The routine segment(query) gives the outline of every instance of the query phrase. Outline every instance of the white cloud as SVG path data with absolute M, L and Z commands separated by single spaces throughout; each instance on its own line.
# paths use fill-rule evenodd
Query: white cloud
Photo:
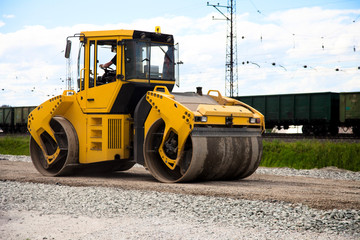
M 15 15 L 11 14 L 4 14 L 3 17 L 4 18 L 8 19 L 15 18 Z
M 353 16 L 360 13 L 360 10 L 324 10 L 320 8 L 304 8 L 280 12 L 269 15 L 266 19 L 269 23 L 261 25 L 247 22 L 244 19 L 239 28 L 245 38 L 239 41 L 239 58 L 258 64 L 260 67 L 250 64 L 240 65 L 239 73 L 250 82 L 254 79 L 264 78 L 261 85 L 256 88 L 250 87 L 248 92 L 239 90 L 240 94 L 254 94 L 316 91 L 344 91 L 350 89 L 354 91 L 360 91 L 360 72 L 357 68 L 360 64 L 360 55 L 352 49 L 360 45 L 360 23 L 352 23 Z M 337 67 L 341 71 L 334 71 Z M 271 63 L 276 63 L 275 67 Z
M 15 15 L 9 14 L 5 14 L 1 16 L 5 19 L 8 19 L 15 18 Z M 6 23 L 4 21 L 0 20 L 0 28 L 6 25 Z
M 295 92 L 342 91 L 360 91 L 360 72 L 357 68 L 360 64 L 360 23 L 349 21 L 356 14 L 360 14 L 360 10 L 324 10 L 320 8 L 305 8 L 279 12 L 268 16 L 262 24 L 250 21 L 248 13 L 237 17 L 238 55 L 238 77 L 239 95 L 290 93 Z M 121 23 L 102 26 L 85 24 L 48 29 L 43 26 L 27 26 L 17 31 L 0 35 L 0 104 L 21 105 L 36 105 L 47 99 L 49 95 L 60 94 L 65 86 L 66 63 L 63 53 L 66 37 L 85 30 L 124 29 L 132 29 L 154 31 L 155 26 L 160 25 L 162 32 L 174 34 L 175 41 L 180 43 L 180 58 L 184 63 L 180 69 L 181 86 L 174 91 L 195 91 L 196 86 L 202 86 L 205 92 L 210 89 L 217 89 L 225 94 L 225 65 L 226 21 L 212 21 L 211 15 L 195 18 L 179 16 L 159 17 L 148 19 L 138 19 L 131 23 Z M 337 67 L 341 71 L 334 71 Z

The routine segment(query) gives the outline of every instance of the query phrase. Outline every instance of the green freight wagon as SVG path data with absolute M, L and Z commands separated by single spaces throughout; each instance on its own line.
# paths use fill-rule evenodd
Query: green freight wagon
M 37 106 L 25 106 L 23 107 L 0 107 L 0 128 L 3 132 L 4 133 L 23 133 L 27 132 L 27 122 L 29 113 Z
M 353 133 L 359 136 L 360 136 L 360 92 L 343 92 L 341 93 L 340 94 L 340 121 L 342 126 L 347 127 L 352 127 L 353 129 Z
M 30 106 L 26 106 L 22 107 L 14 107 L 14 131 L 23 133 L 27 131 L 27 125 L 28 117 L 29 113 L 36 107 Z
M 245 103 L 250 105 L 262 113 L 265 117 L 266 127 L 271 129 L 275 127 L 287 129 L 291 125 L 303 125 L 303 134 L 309 134 L 313 133 L 317 135 L 322 135 L 328 133 L 337 134 L 339 122 L 339 93 L 327 92 L 321 93 L 309 93 L 291 94 L 269 95 L 246 96 L 234 97 L 237 99 Z
M 0 110 L 0 129 L 5 133 L 10 132 L 13 127 L 13 108 L 11 107 L 1 107 Z

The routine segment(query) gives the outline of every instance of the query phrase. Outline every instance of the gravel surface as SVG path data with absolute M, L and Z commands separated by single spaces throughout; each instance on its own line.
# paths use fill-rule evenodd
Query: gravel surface
M 273 238 L 288 239 L 288 237 L 300 239 L 360 239 L 360 210 L 340 210 L 324 211 L 311 209 L 303 205 L 294 205 L 283 203 L 275 203 L 260 201 L 253 201 L 225 198 L 162 193 L 148 191 L 126 190 L 97 187 L 92 188 L 84 187 L 74 187 L 14 182 L 0 182 L 1 196 L 1 221 L 0 232 L 4 239 L 65 239 L 66 234 L 70 234 L 69 239 L 116 239 L 118 234 L 122 234 L 127 239 L 157 239 L 256 239 Z M 95 226 L 84 232 L 78 227 L 71 225 L 84 220 Z M 43 222 L 54 222 L 58 227 L 53 227 L 53 232 L 46 231 L 46 225 L 42 226 L 36 221 L 37 217 Z M 9 231 L 8 225 L 13 225 L 14 221 L 19 223 L 18 228 Z M 32 226 L 24 229 L 23 224 Z M 74 223 L 69 225 L 68 218 Z
M 254 201 L 221 197 L 198 196 L 150 191 L 126 190 L 117 188 L 95 187 L 72 187 L 68 186 L 0 181 L 0 239 L 32 239 L 132 239 L 360 239 L 360 209 L 336 210 L 317 210 L 301 204 L 291 204 L 283 202 Z M 259 168 L 257 173 L 283 175 L 343 179 L 359 181 L 359 172 L 355 173 L 332 168 L 316 170 L 298 170 L 283 168 L 279 169 Z M 5 155 L 0 155 L 0 159 L 8 159 L 14 161 L 29 161 L 28 157 L 17 157 Z
M 339 169 L 335 167 L 329 167 L 320 169 L 300 170 L 288 168 L 271 168 L 259 167 L 256 172 L 258 174 L 268 174 L 284 176 L 303 176 L 317 178 L 330 179 L 349 180 L 353 180 L 360 181 L 360 172 L 354 172 L 342 169 Z M 4 155 L 0 154 L 0 160 L 19 161 L 27 162 L 31 162 L 31 158 L 28 156 L 24 156 Z M 143 167 L 140 164 L 139 167 Z
M 259 167 L 256 172 L 258 174 L 268 174 L 284 176 L 302 176 L 315 178 L 330 179 L 349 180 L 353 180 L 360 181 L 360 172 L 355 172 L 337 168 L 335 167 L 328 167 L 320 169 L 302 169 L 300 170 L 288 168 L 271 168 Z

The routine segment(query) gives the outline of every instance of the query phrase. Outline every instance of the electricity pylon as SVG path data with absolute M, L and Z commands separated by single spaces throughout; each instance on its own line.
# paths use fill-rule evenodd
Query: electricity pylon
M 214 20 L 227 20 L 226 53 L 225 76 L 225 92 L 227 96 L 233 97 L 238 95 L 238 82 L 237 59 L 237 45 L 236 22 L 236 0 L 228 0 L 227 6 L 223 6 L 218 4 L 214 5 L 207 3 L 208 6 L 212 6 L 223 15 L 226 19 L 216 19 L 213 17 Z M 226 16 L 219 8 L 226 8 L 227 10 Z

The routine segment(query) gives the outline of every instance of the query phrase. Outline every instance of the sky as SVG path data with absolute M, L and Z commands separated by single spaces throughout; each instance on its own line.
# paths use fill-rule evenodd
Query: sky
M 215 88 L 226 96 L 225 87 L 226 33 L 227 24 L 222 15 L 213 6 L 207 6 L 207 2 L 214 5 L 226 6 L 228 2 L 223 0 L 213 1 L 184 0 L 180 1 L 146 0 L 129 1 L 109 0 L 105 1 L 83 0 L 0 0 L 0 105 L 21 106 L 31 106 L 38 105 L 66 89 L 66 69 L 67 63 L 64 57 L 66 38 L 82 31 L 120 29 L 128 29 L 154 31 L 155 26 L 160 26 L 163 33 L 173 34 L 180 49 L 180 60 L 184 63 L 180 68 L 180 87 L 173 88 L 175 92 L 196 91 L 196 86 L 202 86 L 204 92 Z M 238 75 L 236 93 L 241 96 L 252 95 L 314 92 L 345 92 L 360 91 L 360 0 L 305 0 L 299 1 L 237 0 L 236 5 L 236 19 Z M 226 14 L 227 8 L 218 8 Z

